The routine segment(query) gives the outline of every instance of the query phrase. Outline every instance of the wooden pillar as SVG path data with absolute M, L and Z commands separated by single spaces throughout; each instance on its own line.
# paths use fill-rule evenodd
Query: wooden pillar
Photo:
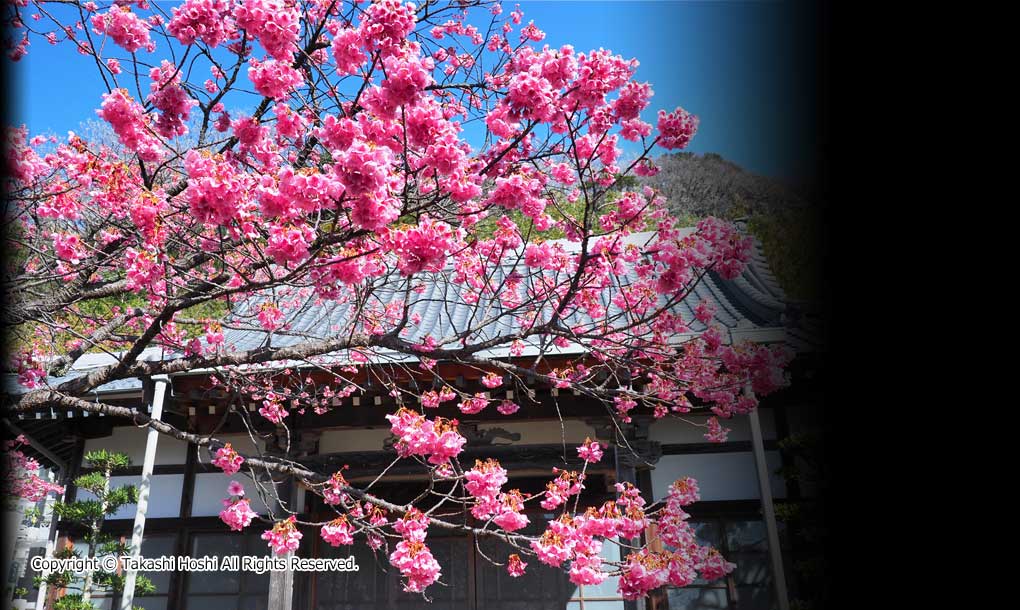
M 775 512 L 771 490 L 771 483 L 764 448 L 764 444 L 758 409 L 752 409 L 749 414 L 753 452 L 759 484 L 763 514 L 767 532 L 769 552 L 778 602 L 780 610 L 790 610 L 783 563 L 782 559 Z
M 130 548 L 130 555 L 137 560 L 141 555 L 141 547 L 144 530 L 152 476 L 159 434 L 154 428 L 150 427 L 147 432 L 146 447 L 143 462 L 142 471 Z M 159 375 L 152 378 L 155 385 L 152 403 L 151 418 L 157 421 L 161 420 L 164 400 L 169 379 L 166 375 Z M 132 610 L 137 570 L 127 570 L 125 578 L 125 582 L 120 605 L 121 610 Z
M 270 579 L 267 610 L 291 610 L 293 600 L 294 582 L 294 573 L 289 567 L 293 552 L 288 552 L 285 556 L 288 568 L 281 571 L 273 570 L 270 574 Z M 301 493 L 295 482 L 291 480 L 290 484 L 276 487 L 276 493 L 279 499 L 281 509 L 285 506 L 292 509 L 295 496 Z M 267 454 L 273 454 L 282 457 L 287 457 L 285 438 L 286 433 L 278 427 L 276 436 L 266 449 Z M 296 426 L 292 432 L 295 436 L 300 434 Z M 299 441 L 299 436 L 294 440 Z M 291 449 L 296 449 L 292 444 Z
M 52 506 L 58 501 L 63 501 L 64 497 L 63 494 L 59 497 L 54 497 L 52 501 L 47 502 L 51 512 L 49 530 L 45 551 L 43 556 L 47 558 L 52 557 L 56 547 L 58 517 Z M 38 589 L 35 605 L 36 610 L 42 610 L 44 609 L 48 591 L 48 585 L 45 579 L 50 575 L 50 570 L 42 570 L 38 575 L 41 579 Z M 66 464 L 58 471 L 60 474 L 60 485 L 64 486 L 66 492 L 68 481 L 69 470 Z
M 267 610 L 291 610 L 293 597 L 294 575 L 293 571 L 289 568 L 290 562 L 293 552 L 288 552 L 285 557 L 288 563 L 288 568 L 282 571 L 273 570 L 270 574 L 269 593 Z

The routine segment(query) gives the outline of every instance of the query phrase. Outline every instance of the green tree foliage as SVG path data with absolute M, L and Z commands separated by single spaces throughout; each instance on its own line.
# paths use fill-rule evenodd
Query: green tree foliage
M 821 263 L 820 248 L 817 242 L 821 226 L 820 212 L 813 208 L 794 208 L 755 214 L 749 218 L 748 230 L 761 241 L 770 267 L 786 293 L 792 300 L 816 302 L 820 297 L 820 279 Z
M 131 466 L 131 460 L 126 454 L 97 450 L 85 454 L 84 459 L 90 471 L 75 478 L 77 489 L 87 491 L 95 497 L 67 502 L 57 502 L 54 506 L 54 516 L 82 527 L 85 532 L 83 540 L 88 544 L 86 557 L 121 556 L 130 552 L 126 544 L 118 539 L 102 533 L 103 522 L 123 506 L 136 503 L 138 499 L 138 489 L 133 485 L 111 486 L 112 474 Z M 125 574 L 101 570 L 85 572 L 80 578 L 71 572 L 58 572 L 47 575 L 45 581 L 53 590 L 61 590 L 65 593 L 53 602 L 51 610 L 93 610 L 92 596 L 98 591 L 121 593 L 125 585 Z M 142 575 L 137 575 L 134 592 L 136 596 L 153 592 L 155 588 L 151 581 Z M 63 548 L 52 553 L 54 558 L 82 557 L 82 553 L 74 548 Z M 36 587 L 43 581 L 38 577 Z

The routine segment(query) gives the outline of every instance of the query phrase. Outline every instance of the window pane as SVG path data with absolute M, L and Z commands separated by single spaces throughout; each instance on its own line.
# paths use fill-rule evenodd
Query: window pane
M 692 519 L 690 524 L 695 533 L 696 538 L 698 543 L 702 545 L 710 545 L 722 550 L 721 545 L 722 539 L 719 522 L 714 520 L 710 521 L 696 521 Z
M 604 600 L 600 601 L 584 601 L 584 610 L 624 610 L 625 606 L 625 602 L 623 600 L 615 601 Z M 573 601 L 568 604 L 567 608 L 570 610 L 581 610 L 581 601 Z
M 219 557 L 244 554 L 244 537 L 239 535 L 197 534 L 192 537 L 191 557 L 198 558 L 205 556 L 214 556 Z M 206 572 L 195 571 L 188 573 L 187 579 L 188 583 L 187 587 L 188 593 L 239 593 L 241 573 L 237 572 L 220 571 Z M 227 610 L 222 607 L 214 610 Z
M 581 587 L 574 591 L 573 598 L 578 599 L 583 595 L 584 599 L 599 598 L 619 598 L 618 587 L 619 577 L 607 577 L 600 585 L 588 585 Z M 620 561 L 620 547 L 610 541 L 606 540 L 603 544 L 602 550 L 599 556 L 608 561 Z M 548 568 L 536 560 L 536 568 L 541 569 Z M 590 602 L 586 602 L 585 608 L 593 607 Z M 608 571 L 613 569 L 611 566 L 604 566 Z
M 162 556 L 173 556 L 175 553 L 176 538 L 172 536 L 146 537 L 142 538 L 141 551 L 141 556 L 145 558 L 158 558 Z M 162 572 L 141 572 L 155 585 L 156 589 L 155 594 L 168 594 L 172 572 L 160 571 Z
M 570 582 L 565 572 L 549 568 L 534 558 L 524 558 L 528 564 L 524 575 L 517 578 L 510 577 L 505 566 L 495 566 L 480 555 L 476 561 L 479 607 L 498 610 L 564 610 L 568 600 L 577 595 L 577 587 Z M 497 562 L 505 563 L 509 554 L 517 552 L 513 547 L 495 538 L 485 537 L 478 540 L 481 553 Z M 530 524 L 518 532 L 524 534 L 541 534 L 546 519 L 555 518 L 555 514 L 544 514 L 530 519 Z
M 763 521 L 759 520 L 743 520 L 726 522 L 726 532 L 727 548 L 731 551 L 747 551 L 751 550 L 762 551 L 767 551 L 767 534 Z
M 737 602 L 736 606 L 737 610 L 771 610 L 776 607 L 773 601 L 770 587 L 738 587 L 737 592 Z
M 724 609 L 728 607 L 728 598 L 726 589 L 670 588 L 668 592 L 668 602 L 670 610 L 695 610 Z
M 263 594 L 241 596 L 239 604 L 239 610 L 267 610 L 268 606 L 268 592 Z
M 769 559 L 766 554 L 752 553 L 735 553 L 726 558 L 737 565 L 733 575 L 738 585 L 769 585 L 771 581 L 771 568 Z
M 381 606 L 385 596 L 385 576 L 379 564 L 384 568 L 390 568 L 385 556 L 380 552 L 378 558 L 359 536 L 354 545 L 336 547 L 326 544 L 320 545 L 319 556 L 326 558 L 345 558 L 353 555 L 360 571 L 315 572 L 314 577 L 316 581 L 316 596 L 319 610 L 328 610 L 340 608 L 355 610 L 363 608 L 368 609 L 375 608 L 377 600 Z
M 249 571 L 242 572 L 243 593 L 268 593 L 269 589 L 270 572 L 259 574 Z M 270 549 L 266 541 L 261 539 L 261 533 L 250 533 L 245 536 L 245 555 L 261 557 L 265 557 L 270 555 Z
M 187 610 L 236 610 L 238 603 L 237 597 L 226 595 L 211 596 L 191 595 L 185 596 L 185 602 Z

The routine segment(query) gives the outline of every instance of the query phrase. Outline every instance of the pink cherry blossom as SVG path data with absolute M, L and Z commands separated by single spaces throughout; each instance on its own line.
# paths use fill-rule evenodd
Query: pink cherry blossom
M 597 441 L 593 441 L 589 438 L 586 438 L 584 444 L 578 447 L 577 450 L 579 457 L 589 463 L 596 463 L 601 460 L 603 453 L 601 446 Z
M 236 27 L 230 12 L 230 2 L 226 0 L 186 0 L 182 6 L 172 8 L 172 16 L 167 25 L 167 31 L 185 45 L 193 44 L 196 40 L 200 40 L 214 48 L 233 37 Z
M 126 6 L 113 6 L 107 13 L 94 15 L 90 21 L 96 33 L 108 35 L 119 46 L 132 53 L 142 48 L 151 52 L 156 48 L 149 35 L 150 25 L 136 15 Z
M 285 520 L 277 521 L 273 528 L 264 532 L 260 538 L 267 541 L 274 553 L 278 555 L 285 555 L 298 549 L 299 543 L 302 537 L 302 533 L 296 528 L 296 518 L 292 515 Z
M 503 416 L 523 417 L 508 375 L 538 377 L 537 383 L 599 402 L 618 423 L 705 411 L 701 434 L 714 443 L 727 439 L 721 420 L 747 415 L 768 394 L 789 385 L 789 349 L 730 340 L 699 284 L 740 279 L 756 250 L 750 235 L 733 223 L 709 217 L 688 228 L 675 218 L 663 194 L 649 186 L 627 187 L 628 175 L 651 176 L 658 171 L 651 151 L 685 149 L 696 133 L 699 119 L 682 109 L 654 113 L 651 84 L 637 81 L 638 60 L 603 48 L 584 52 L 545 43 L 545 33 L 518 8 L 477 10 L 470 1 L 426 9 L 403 0 L 343 3 L 287 0 L 185 0 L 164 11 L 145 0 L 81 3 L 83 13 L 12 10 L 8 54 L 16 60 L 29 50 L 30 36 L 62 48 L 106 81 L 93 103 L 115 139 L 96 134 L 33 135 L 24 127 L 6 130 L 4 154 L 16 251 L 12 303 L 23 326 L 8 367 L 22 385 L 21 405 L 47 405 L 55 391 L 88 406 L 98 385 L 160 371 L 186 375 L 196 391 L 238 396 L 281 434 L 292 416 L 342 415 L 357 391 L 378 396 L 389 425 L 398 469 L 417 467 L 446 505 L 425 516 L 426 502 L 389 497 L 389 489 L 346 480 L 343 468 L 304 483 L 341 517 L 319 524 L 320 544 L 349 545 L 361 533 L 370 549 L 385 551 L 409 592 L 427 592 L 442 571 L 427 542 L 430 527 L 466 532 L 462 517 L 527 551 L 506 559 L 511 577 L 525 573 L 524 554 L 567 574 L 574 586 L 595 586 L 617 576 L 626 599 L 725 575 L 733 566 L 712 548 L 699 545 L 687 511 L 699 495 L 697 481 L 681 478 L 652 505 L 629 483 L 596 506 L 579 506 L 589 464 L 599 464 L 609 446 L 589 439 L 575 447 L 584 469 L 555 470 L 532 496 L 510 488 L 506 469 L 493 459 L 461 463 L 467 441 L 456 420 L 432 416 L 456 409 L 475 420 L 491 405 Z M 39 464 L 13 447 L 6 490 L 34 500 L 59 491 L 39 475 Z M 219 517 L 235 532 L 257 518 L 243 485 L 232 480 Z M 130 361 L 67 380 L 67 369 L 81 353 L 127 353 Z M 293 552 L 302 538 L 296 519 L 287 518 L 262 536 L 276 554 Z M 230 476 L 241 471 L 246 458 L 211 439 L 212 463 Z M 631 553 L 618 562 L 602 561 L 602 544 L 624 538 Z M 451 377 L 472 370 L 480 388 L 453 387 Z M 155 56 L 154 31 L 175 39 Z
M 500 414 L 505 415 L 511 415 L 519 410 L 520 406 L 516 403 L 510 400 L 501 400 L 497 406 L 497 410 Z
M 404 591 L 419 593 L 438 580 L 442 569 L 425 543 L 427 533 L 428 519 L 417 509 L 412 508 L 405 516 L 394 524 L 394 529 L 403 537 L 389 557 L 390 563 L 399 570 L 405 579 Z
M 430 463 L 441 464 L 460 454 L 466 439 L 457 432 L 457 420 L 449 420 L 439 417 L 434 420 L 430 420 L 408 409 L 402 407 L 396 413 L 385 416 L 391 423 L 391 431 L 399 439 L 395 446 L 397 453 L 403 457 L 414 455 L 427 456 Z
M 415 24 L 414 5 L 410 3 L 404 4 L 397 0 L 378 0 L 370 5 L 366 10 L 360 29 L 361 36 L 367 48 L 380 51 L 384 56 L 393 54 L 414 28 Z
M 293 266 L 307 259 L 310 244 L 314 239 L 314 231 L 307 225 L 297 226 L 272 224 L 270 228 L 270 236 L 265 250 L 275 261 L 280 266 Z
M 259 413 L 264 417 L 275 424 L 280 424 L 285 418 L 289 416 L 289 413 L 278 399 L 267 399 L 262 402 L 262 407 L 259 408 Z
M 37 461 L 25 455 L 21 448 L 29 443 L 24 435 L 19 435 L 15 438 L 5 442 L 3 454 L 3 491 L 13 497 L 21 498 L 34 503 L 41 500 L 50 494 L 60 495 L 64 493 L 64 487 L 49 481 L 39 475 L 40 465 Z
M 736 568 L 736 564 L 726 561 L 718 550 L 708 547 L 698 547 L 699 553 L 699 559 L 697 562 L 697 569 L 703 579 L 713 581 L 723 577 L 731 572 Z
M 507 562 L 507 571 L 512 577 L 516 578 L 524 575 L 527 564 L 526 562 L 522 561 L 519 555 L 515 553 L 509 556 Z
M 262 46 L 273 58 L 283 61 L 290 61 L 297 48 L 300 15 L 297 5 L 286 0 L 244 0 L 235 6 L 233 16 L 238 26 L 257 38 Z
M 484 386 L 491 389 L 495 389 L 503 384 L 503 377 L 495 373 L 490 372 L 482 377 L 481 382 Z
M 464 399 L 458 404 L 458 408 L 465 414 L 472 415 L 477 414 L 484 410 L 489 405 L 489 400 L 482 394 L 477 394 L 472 397 Z
M 648 592 L 665 584 L 669 576 L 668 562 L 663 554 L 655 553 L 643 549 L 638 552 L 629 554 L 622 574 L 619 581 L 618 589 L 622 597 L 627 600 L 633 600 L 646 596 Z
M 259 93 L 264 96 L 277 100 L 282 100 L 296 87 L 302 83 L 302 75 L 286 62 L 272 59 L 262 62 L 252 59 L 248 73 L 250 79 Z
M 143 161 L 159 161 L 164 155 L 161 143 L 150 131 L 150 127 L 144 115 L 141 105 L 132 99 L 126 89 L 116 89 L 110 93 L 103 94 L 103 103 L 97 114 L 109 123 L 123 145 L 138 154 Z
M 710 417 L 707 421 L 708 432 L 703 435 L 709 442 L 718 443 L 726 442 L 728 438 L 728 434 L 731 430 L 722 426 L 717 417 Z
M 337 65 L 337 70 L 340 75 L 349 75 L 357 73 L 368 58 L 362 49 L 364 44 L 359 30 L 354 28 L 344 28 L 337 32 L 331 44 L 332 53 Z
M 529 524 L 529 519 L 520 512 L 524 507 L 524 499 L 520 491 L 515 489 L 500 495 L 498 512 L 492 521 L 505 530 L 511 532 L 521 529 Z
M 349 485 L 342 473 L 342 470 L 334 473 L 329 480 L 323 490 L 323 497 L 326 504 L 335 505 L 345 501 L 350 498 L 344 490 Z
M 250 509 L 249 499 L 238 499 L 230 500 L 224 500 L 225 507 L 219 514 L 220 519 L 229 526 L 232 531 L 240 531 L 247 527 L 258 514 Z
M 150 86 L 150 94 L 147 99 L 161 113 L 155 124 L 156 131 L 164 137 L 170 138 L 186 134 L 188 130 L 186 124 L 189 119 L 191 108 L 198 105 L 198 101 L 191 98 L 181 86 L 181 74 L 177 66 L 163 59 L 160 66 L 152 68 L 149 73 L 149 77 L 153 81 Z
M 264 303 L 259 307 L 258 319 L 261 326 L 266 330 L 274 330 L 280 327 L 283 319 L 283 312 L 273 303 Z
M 444 222 L 431 220 L 428 216 L 424 216 L 414 228 L 398 231 L 386 231 L 382 236 L 382 240 L 397 257 L 397 266 L 406 276 L 422 271 L 439 272 L 442 268 L 449 251 L 454 247 L 457 237 L 452 227 Z
M 477 459 L 473 468 L 465 473 L 465 487 L 472 496 L 479 499 L 494 499 L 500 491 L 501 486 L 508 481 L 506 470 L 502 468 L 497 460 L 490 458 L 483 462 Z
M 217 450 L 216 456 L 211 463 L 223 470 L 224 474 L 228 475 L 232 475 L 238 472 L 241 466 L 244 462 L 244 458 L 233 449 L 230 443 L 226 443 L 223 447 Z
M 697 131 L 699 121 L 697 117 L 680 108 L 678 108 L 672 113 L 667 114 L 664 110 L 660 110 L 658 116 L 658 129 L 660 133 L 659 145 L 668 150 L 685 148 Z
M 322 539 L 332 546 L 348 545 L 353 544 L 352 527 L 345 516 L 341 515 L 340 517 L 322 526 L 320 532 Z

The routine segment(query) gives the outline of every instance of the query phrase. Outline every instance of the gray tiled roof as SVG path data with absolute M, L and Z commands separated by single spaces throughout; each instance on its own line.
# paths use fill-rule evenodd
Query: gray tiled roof
M 741 276 L 733 280 L 725 280 L 711 272 L 695 288 L 691 297 L 674 308 L 685 320 L 695 320 L 692 306 L 704 300 L 715 304 L 715 322 L 736 339 L 743 336 L 758 340 L 781 340 L 799 352 L 818 349 L 819 342 L 811 325 L 785 329 L 786 296 L 769 268 L 760 243 L 756 239 L 752 259 Z M 421 274 L 422 292 L 413 294 L 409 315 L 420 315 L 422 321 L 403 337 L 416 343 L 428 336 L 438 339 L 450 336 L 500 312 L 503 305 L 496 299 L 484 299 L 473 305 L 463 302 L 456 284 L 445 281 L 443 276 L 453 272 L 449 266 L 442 274 Z M 316 303 L 313 296 L 296 312 L 287 312 L 291 323 L 286 332 L 269 335 L 261 329 L 227 329 L 223 332 L 228 349 L 247 350 L 262 347 L 270 340 L 273 346 L 294 345 L 309 338 L 322 339 L 335 336 L 337 328 L 345 328 L 353 309 L 351 303 L 325 300 Z M 480 341 L 520 330 L 520 320 L 514 316 L 505 315 L 477 329 L 471 340 Z M 273 297 L 267 294 L 251 298 L 236 305 L 226 321 L 258 326 L 254 319 L 262 304 Z M 65 376 L 48 380 L 51 386 L 81 375 L 90 369 L 113 363 L 113 357 L 106 354 L 86 354 L 79 359 Z M 373 295 L 375 304 L 384 305 L 404 296 L 402 285 L 396 275 L 379 283 Z M 95 390 L 97 394 L 142 390 L 140 379 L 132 378 L 107 383 Z M 383 350 L 375 350 L 376 361 L 409 361 L 414 357 Z M 11 394 L 26 392 L 13 375 L 5 375 L 4 390 Z M 175 358 L 180 354 L 163 354 L 157 347 L 143 351 L 144 359 Z M 580 345 L 563 348 L 546 346 L 545 353 L 578 353 L 584 350 Z M 647 243 L 655 233 L 639 233 L 627 237 L 630 242 Z M 510 260 L 497 271 L 503 276 L 523 267 Z M 610 300 L 607 294 L 601 299 L 610 316 L 622 313 Z M 508 356 L 508 348 L 502 347 L 479 354 L 490 357 Z M 575 313 L 564 321 L 569 325 L 590 321 L 582 314 Z M 617 278 L 621 286 L 636 281 L 637 276 L 632 272 Z M 565 240 L 557 240 L 568 251 L 579 246 Z M 692 321 L 691 327 L 694 332 L 704 330 L 704 324 Z M 540 346 L 531 343 L 524 354 L 536 353 Z M 335 361 L 347 361 L 347 355 L 333 354 Z M 547 277 L 555 279 L 555 272 L 547 272 Z M 521 291 L 528 286 L 522 280 Z
M 760 244 L 756 242 L 751 262 L 743 274 L 735 280 L 725 280 L 712 272 L 696 286 L 691 297 L 674 307 L 673 311 L 690 321 L 692 331 L 699 332 L 706 326 L 694 320 L 693 306 L 704 300 L 715 304 L 715 324 L 732 333 L 764 329 L 781 329 L 785 295 L 767 265 Z M 450 265 L 443 273 L 421 274 L 422 292 L 410 295 L 409 316 L 420 316 L 421 323 L 409 328 L 403 338 L 416 343 L 428 336 L 438 340 L 452 336 L 502 311 L 499 299 L 484 298 L 475 304 L 466 303 L 461 296 L 459 285 L 446 281 L 444 276 L 453 272 Z M 226 345 L 232 349 L 245 350 L 263 347 L 269 342 L 276 347 L 294 345 L 310 337 L 321 339 L 334 337 L 336 328 L 346 328 L 354 306 L 347 302 L 325 301 L 318 304 L 313 295 L 296 308 L 299 313 L 287 316 L 292 321 L 286 333 L 274 333 L 271 337 L 259 328 L 233 329 L 224 332 Z M 470 340 L 476 342 L 520 331 L 520 318 L 506 315 L 478 328 Z M 385 305 L 404 297 L 400 277 L 393 275 L 381 281 L 373 296 L 376 305 Z M 247 326 L 256 326 L 254 319 L 263 303 L 273 299 L 270 294 L 245 301 L 233 310 L 233 322 Z M 528 272 L 514 255 L 497 272 L 496 281 L 517 270 L 528 280 Z M 610 316 L 622 315 L 621 309 L 610 302 L 615 292 L 603 295 L 602 302 Z M 628 235 L 628 242 L 645 243 L 655 237 L 653 232 Z M 575 313 L 564 320 L 568 326 L 591 321 L 582 313 Z M 385 350 L 375 350 L 379 359 L 409 360 L 406 356 L 393 354 Z M 632 270 L 628 275 L 616 277 L 621 287 L 637 281 L 637 275 Z M 507 355 L 506 347 L 483 352 L 482 356 L 497 357 Z M 573 353 L 583 351 L 581 345 L 560 350 L 546 348 L 546 352 Z M 556 240 L 567 251 L 580 247 L 566 240 Z M 799 338 L 792 346 L 797 349 L 810 347 Z M 523 297 L 528 287 L 527 281 L 522 281 L 519 294 Z M 545 272 L 548 279 L 563 280 L 553 272 Z M 530 345 L 526 353 L 538 350 L 538 345 Z M 343 354 L 337 354 L 338 360 L 346 360 Z M 665 297 L 660 297 L 659 304 L 665 304 Z
M 64 376 L 55 377 L 51 376 L 47 377 L 47 384 L 53 386 L 81 376 L 96 368 L 112 365 L 117 361 L 115 355 L 104 353 L 87 353 L 78 358 Z M 93 391 L 98 394 L 106 394 L 138 391 L 142 390 L 142 381 L 137 378 L 127 378 L 109 382 L 98 387 Z M 3 391 L 11 395 L 22 394 L 28 392 L 27 388 L 18 383 L 16 374 L 4 375 L 3 384 Z M 146 348 L 139 357 L 140 360 L 157 360 L 162 356 L 163 352 L 162 348 Z

